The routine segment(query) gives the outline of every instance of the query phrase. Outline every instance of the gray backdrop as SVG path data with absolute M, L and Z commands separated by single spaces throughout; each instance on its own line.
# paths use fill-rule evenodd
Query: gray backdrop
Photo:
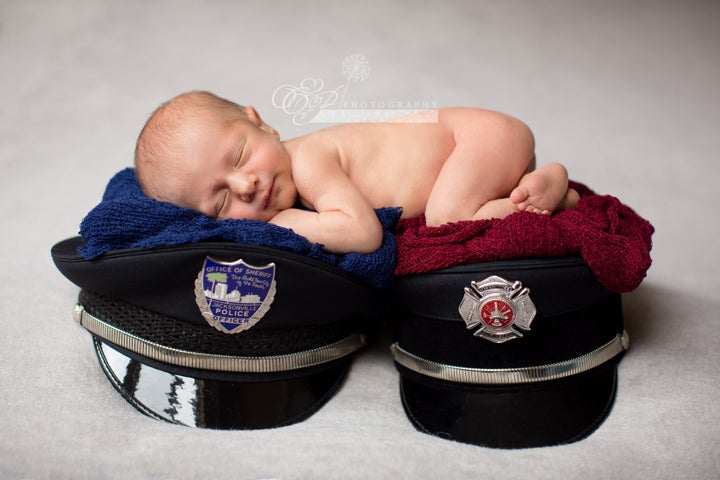
M 219 479 L 502 478 L 677 478 L 716 479 L 719 474 L 720 335 L 718 331 L 718 187 L 720 48 L 720 3 L 713 1 L 579 1 L 543 0 L 416 2 L 409 1 L 315 2 L 168 1 L 68 2 L 1 0 L 0 5 L 0 166 L 0 268 L 2 333 L 0 337 L 0 478 L 215 478 Z M 655 225 L 653 265 L 643 286 L 623 299 L 633 347 L 620 366 L 619 396 L 611 416 L 592 437 L 570 446 L 499 452 L 418 434 L 406 420 L 399 401 L 396 374 L 383 341 L 359 354 L 343 389 L 320 412 L 302 424 L 275 430 L 247 432 L 202 431 L 163 424 L 140 415 L 111 388 L 98 367 L 88 334 L 70 320 L 78 290 L 55 270 L 48 255 L 52 243 L 76 234 L 81 218 L 98 202 L 110 176 L 131 163 L 134 141 L 146 117 L 159 103 L 184 90 L 202 88 L 254 106 L 286 138 L 324 126 L 301 124 L 271 103 L 276 88 L 315 77 L 331 89 L 348 83 L 341 64 L 351 54 L 363 55 L 371 69 L 347 87 L 346 100 L 372 102 L 434 102 L 439 106 L 467 105 L 500 110 L 524 119 L 536 133 L 538 162 L 559 161 L 567 165 L 572 177 L 603 193 L 616 195 Z

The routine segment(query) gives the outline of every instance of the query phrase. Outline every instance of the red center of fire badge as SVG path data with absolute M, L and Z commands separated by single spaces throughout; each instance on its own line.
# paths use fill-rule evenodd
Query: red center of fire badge
M 530 325 L 536 313 L 536 309 L 529 295 L 529 289 L 523 287 L 521 281 L 511 282 L 497 276 L 491 276 L 482 281 L 472 281 L 470 287 L 464 288 L 464 295 L 458 309 L 469 330 L 475 329 L 474 335 L 496 343 L 501 343 L 524 336 L 518 329 L 530 331 Z
M 492 299 L 483 303 L 480 309 L 480 315 L 483 321 L 488 327 L 495 328 L 502 328 L 506 327 L 512 323 L 514 318 L 514 309 L 510 304 L 500 299 Z

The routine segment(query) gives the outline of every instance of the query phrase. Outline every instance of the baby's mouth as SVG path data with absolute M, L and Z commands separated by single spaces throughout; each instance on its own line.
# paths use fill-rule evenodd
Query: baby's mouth
M 267 209 L 271 202 L 272 198 L 273 190 L 275 181 L 274 177 L 269 188 L 268 189 L 263 202 L 263 209 Z

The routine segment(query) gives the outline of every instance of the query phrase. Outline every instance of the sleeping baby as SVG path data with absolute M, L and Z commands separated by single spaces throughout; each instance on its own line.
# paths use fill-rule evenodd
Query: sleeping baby
M 428 227 L 464 220 L 502 218 L 519 211 L 547 214 L 577 205 L 579 194 L 568 186 L 568 173 L 562 165 L 553 162 L 535 170 L 533 134 L 524 123 L 498 112 L 468 108 L 439 109 L 436 122 L 420 121 L 419 113 L 384 123 L 361 123 L 335 126 L 284 142 L 251 106 L 242 106 L 205 91 L 194 91 L 177 96 L 159 107 L 151 116 L 138 137 L 135 155 L 136 174 L 144 193 L 150 197 L 204 213 L 215 219 L 255 219 L 286 227 L 335 253 L 355 252 L 368 253 L 381 247 L 383 232 L 373 208 L 402 206 L 404 218 L 424 214 Z

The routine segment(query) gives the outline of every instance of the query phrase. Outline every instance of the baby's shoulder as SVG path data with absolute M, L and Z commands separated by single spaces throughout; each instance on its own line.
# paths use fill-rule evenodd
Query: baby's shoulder
M 296 182 L 312 182 L 323 174 L 336 168 L 340 165 L 341 159 L 337 142 L 319 132 L 315 132 L 294 140 L 291 153 L 291 166 L 294 178 Z
M 336 159 L 338 148 L 338 141 L 332 136 L 327 134 L 322 130 L 310 133 L 294 140 L 292 161 L 304 163 L 320 160 Z

